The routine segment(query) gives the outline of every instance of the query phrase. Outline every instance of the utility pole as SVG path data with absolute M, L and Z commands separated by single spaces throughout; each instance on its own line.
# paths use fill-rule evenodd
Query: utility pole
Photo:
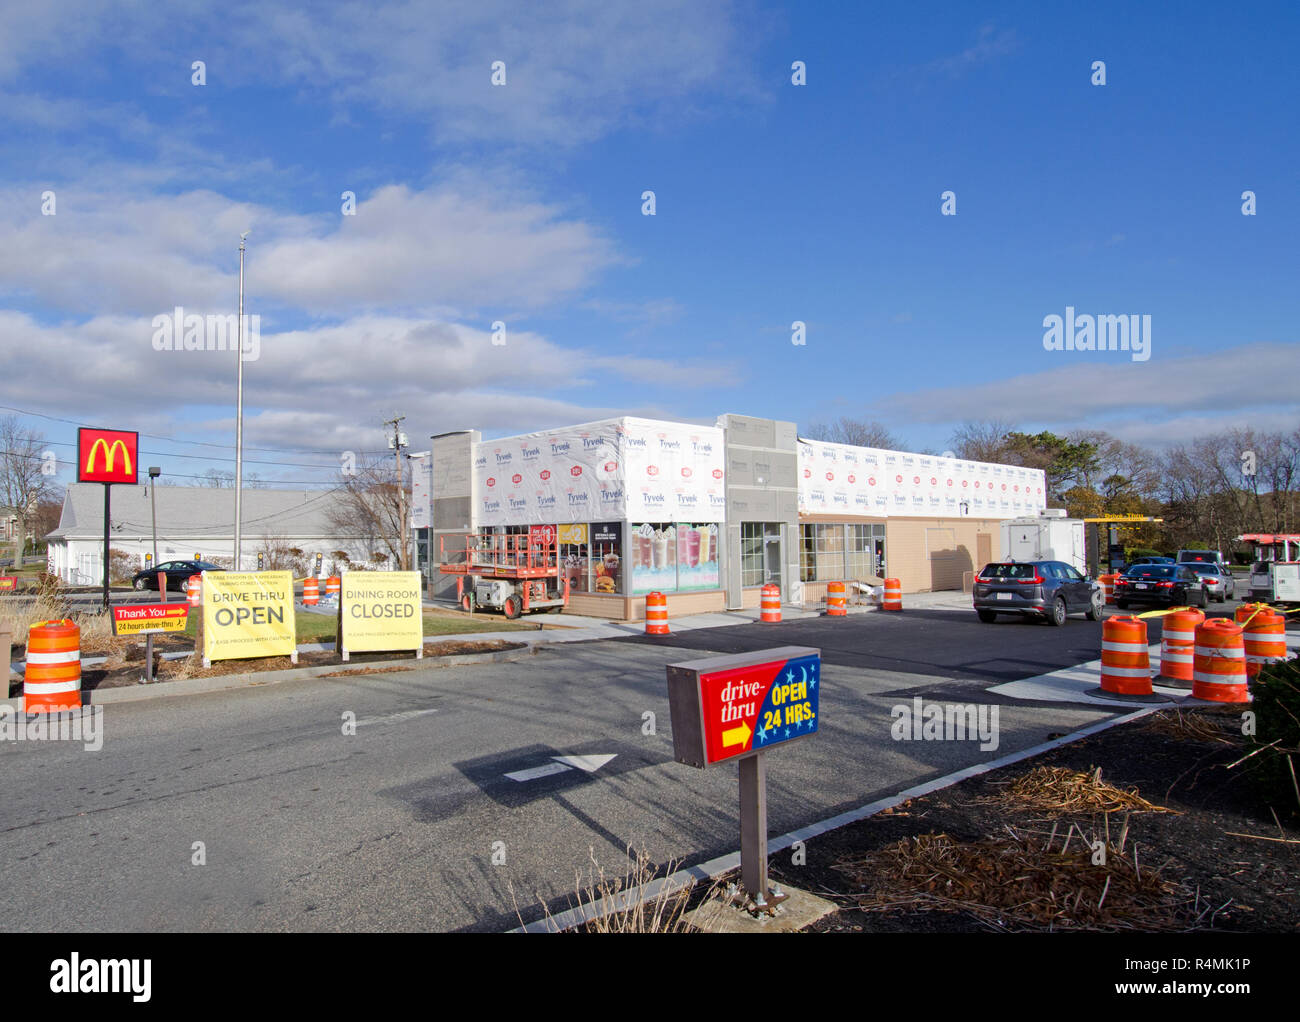
M 249 231 L 241 233 L 239 253 L 239 285 L 237 342 L 237 392 L 235 482 L 235 512 L 233 558 L 233 571 L 241 571 L 242 454 L 243 349 L 242 345 L 244 309 L 244 262 L 245 240 Z
M 394 433 L 389 445 L 394 448 L 397 472 L 397 481 L 399 500 L 399 568 L 404 571 L 409 570 L 409 554 L 407 540 L 407 521 L 404 485 L 404 474 L 402 464 L 402 449 L 408 444 L 405 435 L 400 432 L 399 426 L 406 416 L 397 416 L 392 420 L 387 420 L 385 425 L 392 425 Z

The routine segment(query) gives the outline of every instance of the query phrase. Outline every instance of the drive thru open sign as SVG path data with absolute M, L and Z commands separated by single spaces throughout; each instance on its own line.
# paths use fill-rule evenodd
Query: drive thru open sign
M 817 733 L 819 722 L 820 650 L 805 647 L 783 647 L 743 654 L 721 656 L 670 665 L 667 670 L 676 760 L 699 768 L 747 755 Z
M 770 913 L 786 896 L 777 888 L 769 889 L 767 873 L 767 829 L 764 754 L 772 748 L 815 733 L 819 729 L 820 651 L 814 648 L 789 646 L 740 654 L 718 656 L 666 666 L 675 757 L 678 762 L 701 768 L 738 759 L 740 798 L 741 866 L 744 896 L 741 902 L 749 911 Z

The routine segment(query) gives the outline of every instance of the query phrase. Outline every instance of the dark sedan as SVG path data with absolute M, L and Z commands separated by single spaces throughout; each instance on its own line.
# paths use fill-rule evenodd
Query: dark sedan
M 1133 566 L 1115 581 L 1115 605 L 1122 610 L 1135 603 L 1152 604 L 1162 606 L 1194 606 L 1204 608 L 1208 602 L 1208 588 L 1203 579 L 1188 566 L 1155 564 Z
M 1094 621 L 1101 617 L 1104 597 L 1099 585 L 1067 563 L 1056 561 L 993 563 L 986 565 L 974 579 L 973 604 L 980 620 L 987 623 L 995 621 L 998 614 L 1013 614 L 1045 618 L 1053 625 L 1063 625 L 1068 614 L 1081 612 Z
M 166 588 L 184 591 L 189 577 L 204 571 L 221 571 L 226 570 L 214 563 L 192 560 L 182 560 L 162 563 L 154 567 L 137 572 L 132 578 L 132 585 L 135 590 L 145 591 L 158 588 L 157 575 L 160 571 L 166 574 Z

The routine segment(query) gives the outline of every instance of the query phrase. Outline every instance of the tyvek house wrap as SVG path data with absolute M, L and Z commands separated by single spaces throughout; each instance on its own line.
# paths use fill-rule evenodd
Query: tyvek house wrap
M 801 439 L 798 444 L 798 504 L 800 513 L 888 516 L 947 517 L 962 515 L 960 504 L 965 500 L 970 517 L 1009 518 L 1040 513 L 1046 507 L 1045 476 L 1043 470 Z
M 724 435 L 720 428 L 630 417 L 623 417 L 481 442 L 473 448 L 473 497 L 478 527 L 600 521 L 721 523 L 725 518 Z

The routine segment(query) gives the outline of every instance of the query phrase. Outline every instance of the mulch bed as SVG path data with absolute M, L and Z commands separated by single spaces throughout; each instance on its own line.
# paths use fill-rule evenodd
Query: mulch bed
M 836 902 L 842 908 L 810 928 L 817 932 L 1200 931 L 1293 932 L 1300 930 L 1300 813 L 1294 803 L 1269 806 L 1248 776 L 1254 761 L 1239 762 L 1249 751 L 1240 735 L 1240 710 L 1166 711 L 934 793 L 807 842 L 807 865 L 793 866 L 789 850 L 770 859 L 772 877 Z M 1095 863 L 1099 847 L 1105 854 L 1105 865 Z

